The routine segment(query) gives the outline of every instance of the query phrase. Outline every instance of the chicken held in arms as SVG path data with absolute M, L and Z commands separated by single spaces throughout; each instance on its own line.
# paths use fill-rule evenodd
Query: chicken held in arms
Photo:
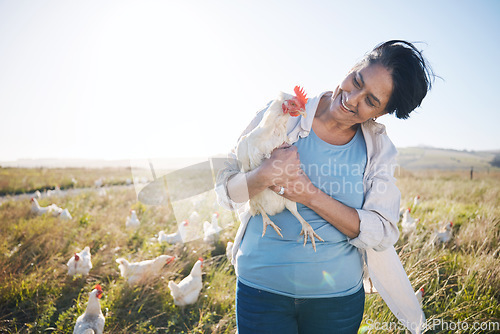
M 264 160 L 270 158 L 272 151 L 284 144 L 289 144 L 287 133 L 287 124 L 290 117 L 296 117 L 300 115 L 306 118 L 306 108 L 307 98 L 302 88 L 296 86 L 294 90 L 296 96 L 281 92 L 276 100 L 271 103 L 257 127 L 250 132 L 239 139 L 236 149 L 236 155 L 243 172 L 251 171 L 261 165 Z M 303 218 L 298 212 L 296 203 L 281 196 L 268 188 L 250 199 L 250 213 L 254 216 L 261 213 L 263 220 L 263 232 L 262 236 L 264 236 L 268 225 L 272 226 L 279 235 L 283 237 L 278 226 L 272 222 L 268 215 L 275 215 L 281 212 L 286 208 L 296 217 L 302 226 L 302 230 L 300 234 L 304 236 L 304 246 L 310 237 L 314 251 L 316 251 L 315 238 L 323 242 L 323 240 Z

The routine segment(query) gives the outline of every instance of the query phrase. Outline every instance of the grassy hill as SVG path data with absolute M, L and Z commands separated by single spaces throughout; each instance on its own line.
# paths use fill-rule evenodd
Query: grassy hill
M 426 147 L 409 147 L 407 148 L 398 148 L 398 162 L 401 167 L 408 170 L 438 169 L 441 170 L 468 170 L 472 167 L 476 170 L 483 171 L 494 168 L 490 164 L 494 157 L 500 151 L 464 151 Z

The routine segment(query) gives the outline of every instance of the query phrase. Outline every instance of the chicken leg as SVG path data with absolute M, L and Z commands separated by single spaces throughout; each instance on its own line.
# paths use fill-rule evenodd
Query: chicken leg
M 314 251 L 316 252 L 315 238 L 316 238 L 321 241 L 324 241 L 304 219 L 298 212 L 296 202 L 287 201 L 286 205 L 285 203 L 287 209 L 296 217 L 301 224 L 302 226 L 302 230 L 300 234 L 300 235 L 304 235 L 304 247 L 306 244 L 308 239 L 310 238 L 311 240 Z
M 260 204 L 257 204 L 257 208 L 259 212 L 260 213 L 261 213 L 263 221 L 263 230 L 262 237 L 265 235 L 268 224 L 269 226 L 270 224 L 277 233 L 279 235 L 283 238 L 283 236 L 281 232 L 281 228 L 280 228 L 274 223 L 271 220 L 268 216 L 265 211 Z

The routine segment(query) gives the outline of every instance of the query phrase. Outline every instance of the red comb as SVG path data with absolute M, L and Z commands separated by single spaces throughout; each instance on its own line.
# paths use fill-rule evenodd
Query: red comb
M 100 284 L 98 284 L 93 288 L 96 289 L 101 292 L 102 292 L 102 288 L 101 288 Z
M 172 257 L 168 259 L 166 263 L 169 264 L 175 261 L 175 256 L 172 256 Z
M 306 94 L 303 89 L 304 88 L 298 87 L 300 86 L 295 86 L 294 91 L 297 97 L 298 101 L 304 105 L 304 107 L 308 100 L 308 99 L 306 96 Z
M 197 259 L 203 262 L 203 259 L 204 258 L 200 257 Z

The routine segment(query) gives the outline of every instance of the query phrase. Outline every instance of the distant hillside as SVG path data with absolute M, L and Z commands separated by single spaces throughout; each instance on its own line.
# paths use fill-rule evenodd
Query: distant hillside
M 411 170 L 432 169 L 451 170 L 469 169 L 472 167 L 476 170 L 485 170 L 494 168 L 490 164 L 496 154 L 500 154 L 500 151 L 464 151 L 426 147 L 410 147 L 408 148 L 398 148 L 398 162 L 401 167 L 405 169 Z
M 496 155 L 500 155 L 500 150 L 494 151 L 464 151 L 426 147 L 410 147 L 408 148 L 398 148 L 398 163 L 402 168 L 410 170 L 432 169 L 451 170 L 469 170 L 472 166 L 476 170 L 485 170 L 495 168 L 490 165 L 490 163 Z M 20 160 L 5 162 L 0 162 L 0 167 L 14 167 L 35 168 L 39 167 L 52 168 L 76 167 L 91 168 L 120 167 L 130 167 L 130 166 L 149 169 L 148 159 L 116 160 L 78 159 L 20 159 Z M 167 170 L 178 169 L 198 163 L 207 161 L 208 157 L 192 157 L 190 158 L 173 158 L 151 159 L 155 167 Z M 221 154 L 214 157 L 222 158 L 226 156 Z

